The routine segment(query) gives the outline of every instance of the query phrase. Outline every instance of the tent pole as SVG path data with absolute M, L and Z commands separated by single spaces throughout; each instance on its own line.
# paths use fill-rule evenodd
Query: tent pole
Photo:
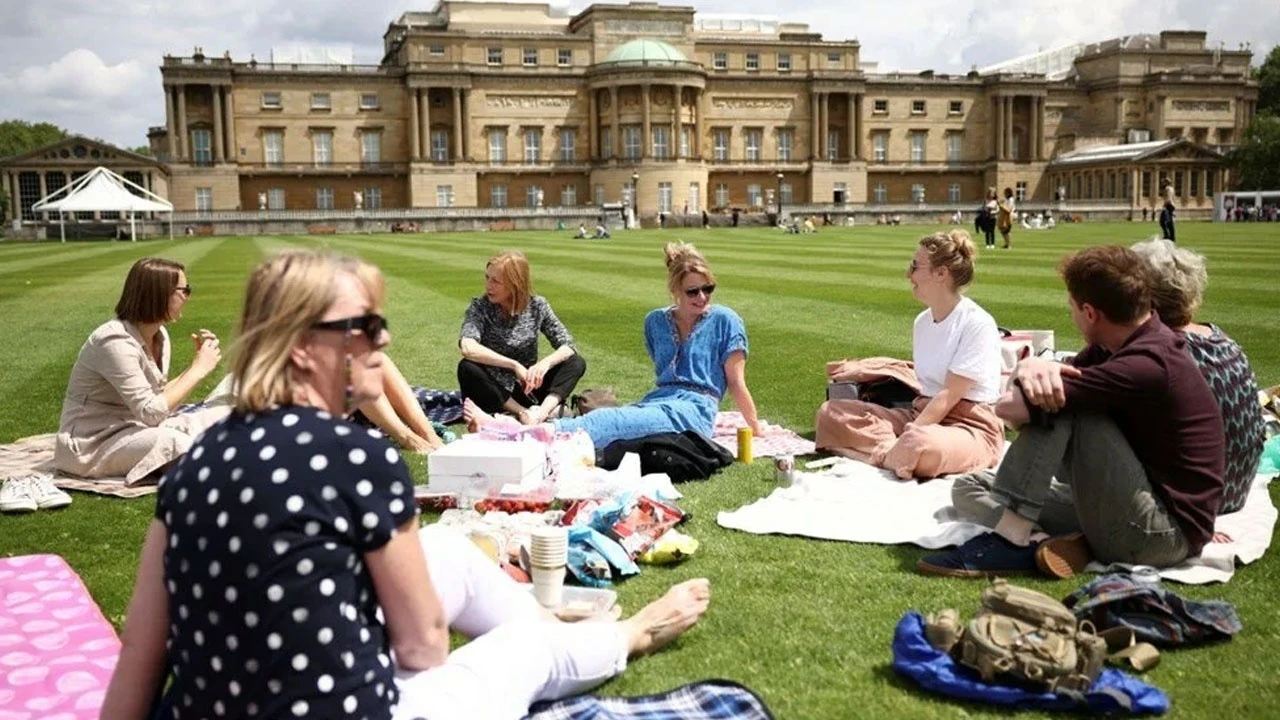
M 60 224 L 61 242 L 64 243 L 66 242 L 65 231 L 65 213 L 59 211 Z
M 172 242 L 173 238 L 173 214 L 170 210 L 169 225 L 169 238 Z
M 135 213 L 132 211 L 130 211 L 130 233 L 132 242 L 136 242 L 136 232 Z

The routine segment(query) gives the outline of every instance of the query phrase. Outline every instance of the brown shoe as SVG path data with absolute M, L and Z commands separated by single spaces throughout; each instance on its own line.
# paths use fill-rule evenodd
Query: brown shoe
M 1075 533 L 1054 537 L 1041 542 L 1036 551 L 1036 564 L 1045 575 L 1060 579 L 1068 579 L 1081 572 L 1093 559 L 1091 549 L 1083 533 Z

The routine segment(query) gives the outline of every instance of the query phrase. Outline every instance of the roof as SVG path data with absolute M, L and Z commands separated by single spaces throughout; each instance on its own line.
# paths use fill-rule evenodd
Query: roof
M 636 39 L 625 43 L 612 50 L 604 60 L 603 64 L 616 63 L 620 64 L 659 65 L 674 65 L 687 63 L 688 59 L 681 51 L 668 43 L 659 40 L 643 39 Z
M 66 212 L 84 211 L 161 212 L 173 212 L 172 204 L 152 193 L 131 183 L 104 167 L 99 166 L 71 184 L 40 200 L 33 205 L 33 211 Z M 133 193 L 128 186 L 138 189 L 145 197 Z
M 1115 145 L 1095 146 L 1069 152 L 1051 161 L 1051 166 L 1076 165 L 1089 163 L 1124 162 L 1148 159 L 1165 153 L 1177 146 L 1186 146 L 1194 152 L 1208 157 L 1221 156 L 1216 151 L 1196 144 L 1185 138 Z
M 155 157 L 139 154 L 110 144 L 103 141 L 73 134 L 42 146 L 8 157 L 0 157 L 0 166 L 14 166 L 27 161 L 40 164 L 46 164 L 50 161 L 61 163 L 87 164 L 91 162 L 95 164 L 120 160 L 132 161 L 155 166 L 167 172 L 167 167 Z

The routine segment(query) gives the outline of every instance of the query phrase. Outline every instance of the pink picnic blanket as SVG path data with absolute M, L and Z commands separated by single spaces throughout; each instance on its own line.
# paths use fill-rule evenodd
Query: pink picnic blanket
M 754 457 L 775 457 L 786 454 L 798 456 L 816 454 L 815 442 L 806 439 L 789 429 L 763 422 L 765 433 L 761 436 L 753 438 L 752 453 Z M 737 456 L 737 428 L 747 426 L 740 412 L 718 412 L 715 424 L 713 441 Z
M 76 573 L 58 555 L 32 555 L 0 559 L 0 720 L 96 720 L 121 646 L 111 624 L 106 620 Z

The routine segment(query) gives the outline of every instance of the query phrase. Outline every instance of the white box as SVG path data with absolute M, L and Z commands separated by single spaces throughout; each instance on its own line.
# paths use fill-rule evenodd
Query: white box
M 439 449 L 428 455 L 428 487 L 434 492 L 465 492 L 477 481 L 486 483 L 488 493 L 499 493 L 506 484 L 537 486 L 545 476 L 546 454 L 545 446 L 540 443 L 470 439 L 464 438 Z

